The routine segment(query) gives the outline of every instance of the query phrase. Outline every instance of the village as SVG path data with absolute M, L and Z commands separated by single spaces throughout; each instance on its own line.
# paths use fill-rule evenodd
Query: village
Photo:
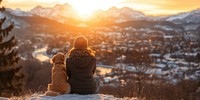
M 174 83 L 178 82 L 180 80 L 194 80 L 200 78 L 200 68 L 199 64 L 200 50 L 199 41 L 194 39 L 191 35 L 185 33 L 181 33 L 181 31 L 173 32 L 173 29 L 167 28 L 168 30 L 172 30 L 171 32 L 153 31 L 149 29 L 137 29 L 130 27 L 122 28 L 114 26 L 108 28 L 102 27 L 96 28 L 89 32 L 85 33 L 76 33 L 76 34 L 68 32 L 59 35 L 46 33 L 42 34 L 35 34 L 33 38 L 25 42 L 21 42 L 22 48 L 20 51 L 22 52 L 21 57 L 23 60 L 29 59 L 37 59 L 41 62 L 50 62 L 50 58 L 55 54 L 59 52 L 62 52 L 66 54 L 68 50 L 72 47 L 74 37 L 77 35 L 85 35 L 89 39 L 91 48 L 96 51 L 97 64 L 100 68 L 99 72 L 103 71 L 103 73 L 96 73 L 103 77 L 101 82 L 105 84 L 115 83 L 121 79 L 118 74 L 114 75 L 116 69 L 120 69 L 126 72 L 122 74 L 129 73 L 135 74 L 136 72 L 140 72 L 146 74 L 150 76 L 154 75 L 157 77 L 161 77 L 168 80 L 169 82 Z M 31 52 L 24 53 L 23 50 L 27 50 Z M 121 81 L 124 81 L 123 84 L 127 82 L 122 79 Z

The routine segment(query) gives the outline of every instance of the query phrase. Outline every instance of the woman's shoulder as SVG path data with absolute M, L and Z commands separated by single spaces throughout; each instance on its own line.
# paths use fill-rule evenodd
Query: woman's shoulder
M 65 62 L 66 60 L 66 63 L 70 62 L 70 58 L 67 54 L 65 60 L 66 58 Z
M 69 51 L 68 56 L 69 58 L 80 57 L 86 57 L 90 56 L 95 57 L 95 51 L 92 50 L 88 48 L 86 49 L 73 49 Z

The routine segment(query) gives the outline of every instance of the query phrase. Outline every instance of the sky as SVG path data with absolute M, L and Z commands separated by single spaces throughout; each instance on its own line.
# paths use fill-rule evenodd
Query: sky
M 71 5 L 75 8 L 81 11 L 90 12 L 98 9 L 102 9 L 105 10 L 113 6 L 115 6 L 119 8 L 125 7 L 129 7 L 134 9 L 135 10 L 140 11 L 146 14 L 147 15 L 166 15 L 177 14 L 177 13 L 190 11 L 195 9 L 200 8 L 200 0 L 3 0 L 3 5 L 9 8 L 14 8 L 12 9 L 19 8 L 26 11 L 28 11 L 32 9 L 32 8 L 38 5 L 40 5 L 44 7 L 52 7 L 57 4 L 62 4 L 67 3 Z

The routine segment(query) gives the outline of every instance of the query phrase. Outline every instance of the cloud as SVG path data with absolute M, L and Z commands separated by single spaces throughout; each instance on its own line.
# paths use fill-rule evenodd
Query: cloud
M 200 8 L 200 0 L 91 0 L 87 0 L 88 4 L 92 1 L 96 1 L 100 2 L 99 5 L 103 4 L 104 6 L 106 5 L 108 6 L 104 8 L 108 8 L 109 6 L 113 6 L 122 7 L 127 6 L 140 11 L 144 12 L 146 14 L 176 14 L 176 13 L 188 11 Z M 62 4 L 63 3 L 68 3 L 73 5 L 73 3 L 80 3 L 77 1 L 81 1 L 83 0 L 3 0 L 3 6 L 4 4 L 8 7 L 15 8 L 19 8 L 23 9 L 28 10 L 32 9 L 34 6 L 41 5 L 45 7 L 48 7 L 56 5 L 58 3 Z M 117 1 L 116 3 L 113 1 Z M 85 0 L 84 1 L 86 2 Z
M 173 9 L 171 10 L 175 9 L 173 10 L 180 9 L 186 9 L 195 8 L 199 8 L 200 6 L 200 0 L 157 0 L 154 2 L 151 0 L 152 1 L 148 0 L 124 0 L 124 2 L 122 3 L 127 4 L 125 3 L 132 4 L 144 4 L 156 6 L 157 8 L 168 9 Z
M 159 14 L 175 14 L 181 12 L 190 11 L 195 9 L 200 8 L 200 0 L 158 0 L 154 1 L 150 0 L 124 0 L 122 3 L 122 5 L 128 6 L 134 9 L 135 9 L 145 12 L 147 14 L 154 14 L 152 13 Z

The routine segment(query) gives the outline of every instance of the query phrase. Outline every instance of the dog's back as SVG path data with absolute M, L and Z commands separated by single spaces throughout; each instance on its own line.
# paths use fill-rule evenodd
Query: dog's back
M 57 66 L 53 67 L 52 72 L 53 72 L 52 75 L 52 88 L 53 90 L 62 94 L 66 93 L 67 89 L 70 87 L 69 84 L 68 82 L 67 84 L 67 76 L 66 71 L 64 65 L 56 65 Z
M 64 66 L 65 65 L 56 65 L 56 66 L 52 68 L 52 83 L 54 84 L 58 83 L 59 84 L 63 82 L 66 83 L 67 81 L 67 77 L 66 70 Z
M 68 78 L 66 73 L 66 69 L 63 62 L 64 62 L 64 58 L 65 58 L 63 54 L 58 54 L 54 56 L 52 60 L 54 64 L 54 66 L 52 68 L 52 74 L 51 79 L 52 77 L 52 83 L 50 84 L 48 84 L 48 90 L 45 94 L 45 95 L 50 96 L 56 96 L 60 94 L 63 94 L 70 93 L 71 87 L 70 89 L 70 85 L 71 84 L 67 83 L 67 78 Z

